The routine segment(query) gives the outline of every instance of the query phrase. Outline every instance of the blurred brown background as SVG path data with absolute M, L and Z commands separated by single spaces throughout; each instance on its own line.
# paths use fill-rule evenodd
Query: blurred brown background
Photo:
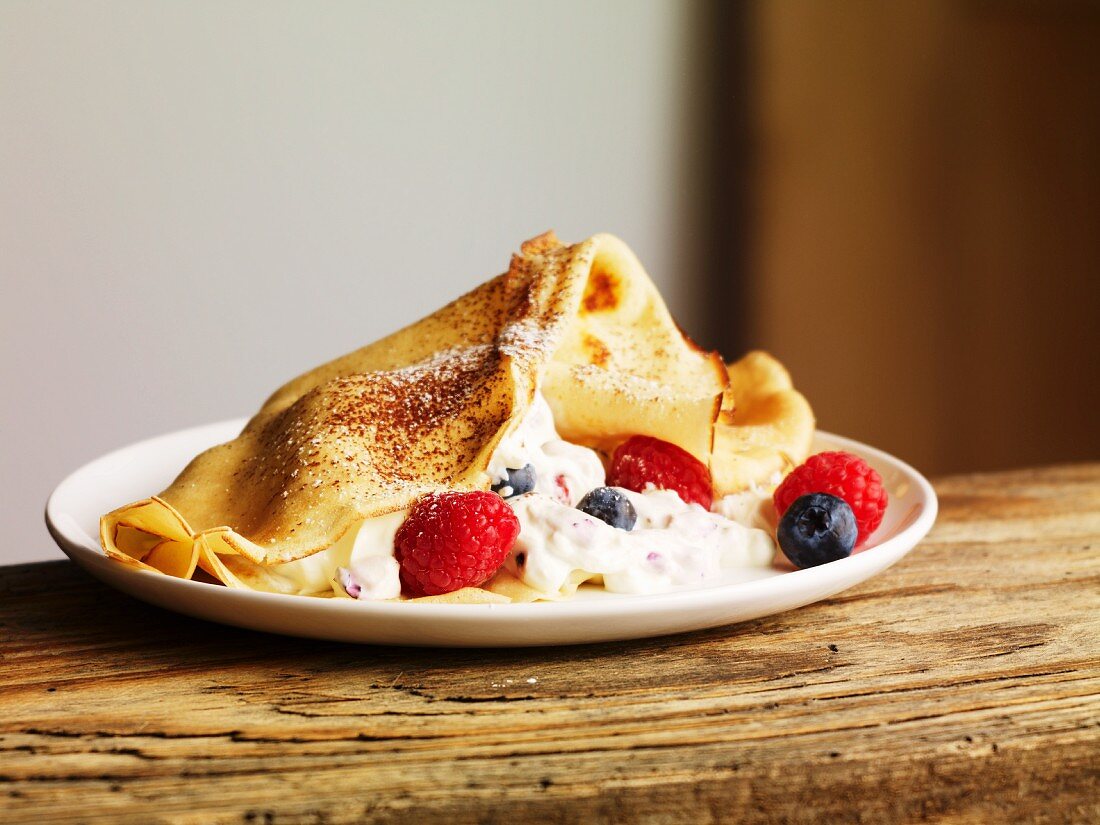
M 1100 3 L 936 1 L 887 3 L 819 2 L 712 3 L 700 25 L 710 40 L 713 106 L 705 115 L 713 140 L 709 197 L 713 291 L 724 298 L 707 304 L 711 342 L 729 353 L 760 345 L 782 358 L 816 409 L 820 426 L 879 445 L 934 473 L 1100 458 L 1098 418 L 1100 275 Z

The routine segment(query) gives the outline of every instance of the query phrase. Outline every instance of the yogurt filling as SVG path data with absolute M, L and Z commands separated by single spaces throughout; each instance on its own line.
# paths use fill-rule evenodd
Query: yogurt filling
M 774 556 L 774 541 L 765 530 L 747 527 L 695 504 L 688 504 L 672 491 L 651 489 L 642 494 L 624 490 L 639 516 L 632 532 L 616 528 L 582 512 L 534 492 L 510 501 L 523 527 L 506 567 L 532 588 L 547 593 L 566 592 L 579 582 L 600 577 L 606 590 L 619 593 L 648 594 L 701 583 L 719 577 L 723 569 L 769 566 Z
M 332 547 L 308 557 L 276 566 L 274 571 L 287 579 L 301 594 L 319 594 L 331 591 L 338 595 L 367 600 L 396 599 L 400 594 L 399 565 L 394 556 L 394 538 L 398 529 L 407 517 L 407 511 L 402 510 L 364 520 L 358 528 L 351 529 Z
M 589 490 L 604 485 L 605 473 L 602 461 L 595 451 L 561 439 L 556 430 L 551 409 L 541 393 L 537 393 L 528 412 L 513 431 L 504 437 L 494 452 L 489 464 L 488 471 L 494 485 L 504 480 L 510 468 L 522 468 L 529 464 L 534 466 L 536 477 L 533 493 L 545 495 L 566 505 L 575 505 Z
M 698 504 L 688 504 L 672 491 L 651 489 L 641 494 L 624 490 L 637 512 L 638 520 L 632 532 L 615 528 L 574 508 L 587 491 L 606 484 L 604 466 L 596 451 L 561 440 L 555 428 L 552 413 L 542 394 L 537 394 L 530 411 L 515 430 L 503 439 L 488 468 L 495 484 L 505 478 L 507 469 L 533 465 L 537 477 L 533 492 L 508 500 L 522 525 L 520 534 L 505 567 L 527 585 L 545 594 L 558 594 L 587 579 L 602 578 L 604 589 L 621 593 L 656 593 L 717 578 L 725 568 L 766 567 L 772 563 L 775 547 L 768 524 L 769 496 L 759 489 L 719 499 L 711 513 Z
M 601 580 L 606 591 L 647 595 L 717 579 L 725 569 L 770 566 L 775 552 L 769 493 L 756 489 L 719 499 L 710 512 L 697 504 L 687 504 L 674 492 L 652 488 L 642 493 L 624 490 L 639 516 L 632 532 L 615 528 L 574 508 L 588 491 L 607 483 L 602 461 L 596 451 L 560 439 L 550 409 L 542 394 L 537 394 L 529 411 L 495 449 L 487 469 L 494 485 L 506 479 L 508 470 L 532 465 L 536 476 L 534 490 L 508 500 L 521 524 L 521 533 L 504 567 L 530 587 L 551 597 L 571 592 L 581 581 Z M 274 568 L 302 593 L 333 592 L 359 599 L 396 599 L 400 594 L 399 566 L 394 556 L 393 540 L 408 511 L 400 511 L 366 520 L 326 551 Z

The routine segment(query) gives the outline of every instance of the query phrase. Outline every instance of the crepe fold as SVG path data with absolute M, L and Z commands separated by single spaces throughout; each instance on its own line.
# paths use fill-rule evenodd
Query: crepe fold
M 327 550 L 366 519 L 408 508 L 421 496 L 436 491 L 489 489 L 489 460 L 501 439 L 519 424 L 540 389 L 548 400 L 562 438 L 605 450 L 630 434 L 648 434 L 676 443 L 705 462 L 710 460 L 714 428 L 729 378 L 719 355 L 701 350 L 676 326 L 659 294 L 630 248 L 612 235 L 597 235 L 571 247 L 548 233 L 524 243 L 505 272 L 409 327 L 301 375 L 275 391 L 235 439 L 201 453 L 163 493 L 108 513 L 101 521 L 101 540 L 108 555 L 123 562 L 187 578 L 198 568 L 229 586 L 286 591 L 274 567 Z

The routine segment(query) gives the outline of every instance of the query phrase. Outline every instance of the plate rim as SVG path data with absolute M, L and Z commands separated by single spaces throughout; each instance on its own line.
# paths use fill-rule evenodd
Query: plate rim
M 156 577 L 160 589 L 177 588 L 181 600 L 190 592 L 211 596 L 210 587 L 220 591 L 224 600 L 294 610 L 304 608 L 338 615 L 352 607 L 364 617 L 374 616 L 380 619 L 411 618 L 410 609 L 418 619 L 504 619 L 540 623 L 571 618 L 581 620 L 621 615 L 643 607 L 663 611 L 700 607 L 703 603 L 732 602 L 749 590 L 755 599 L 780 597 L 786 590 L 799 591 L 799 585 L 829 568 L 838 573 L 843 569 L 850 575 L 861 568 L 881 568 L 860 578 L 861 582 L 894 564 L 919 544 L 932 528 L 938 513 L 938 497 L 927 478 L 906 462 L 876 447 L 822 430 L 815 430 L 815 436 L 898 469 L 919 492 L 921 512 L 888 540 L 848 557 L 820 566 L 747 581 L 690 588 L 655 594 L 611 594 L 609 598 L 563 600 L 554 602 L 494 604 L 428 604 L 384 601 L 372 602 L 233 589 L 197 581 L 172 578 L 148 571 L 116 565 L 119 575 Z M 89 535 L 80 527 L 81 536 L 72 536 L 59 519 L 59 501 L 84 474 L 124 453 L 176 437 L 184 437 L 202 430 L 242 425 L 248 418 L 235 418 L 181 429 L 133 442 L 90 460 L 66 475 L 47 498 L 44 515 L 48 532 L 68 558 L 81 567 L 110 561 L 98 546 L 98 539 Z

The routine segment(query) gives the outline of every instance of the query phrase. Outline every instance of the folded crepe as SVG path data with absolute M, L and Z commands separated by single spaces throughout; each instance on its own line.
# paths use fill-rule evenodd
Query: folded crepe
M 754 487 L 773 487 L 788 472 L 807 458 L 811 449 L 815 424 L 813 412 L 805 397 L 794 388 L 790 375 L 780 362 L 766 352 L 753 351 L 728 366 L 729 385 L 724 396 L 721 411 L 715 425 L 711 473 L 715 496 L 719 497 Z
M 633 252 L 618 238 L 601 234 L 569 247 L 548 233 L 524 243 L 506 271 L 415 324 L 294 379 L 273 393 L 236 439 L 199 454 L 164 492 L 111 512 L 101 520 L 101 540 L 107 554 L 120 562 L 189 579 L 198 569 L 229 586 L 291 593 L 291 584 L 278 575 L 277 566 L 332 548 L 366 519 L 409 508 L 420 496 L 437 491 L 489 489 L 489 461 L 500 440 L 517 426 L 540 390 L 550 404 L 561 438 L 605 451 L 629 435 L 648 434 L 677 444 L 705 462 L 711 461 L 716 421 L 724 403 L 732 410 L 727 368 L 718 354 L 703 351 L 681 332 Z M 485 601 L 529 598 L 521 583 L 505 578 Z

